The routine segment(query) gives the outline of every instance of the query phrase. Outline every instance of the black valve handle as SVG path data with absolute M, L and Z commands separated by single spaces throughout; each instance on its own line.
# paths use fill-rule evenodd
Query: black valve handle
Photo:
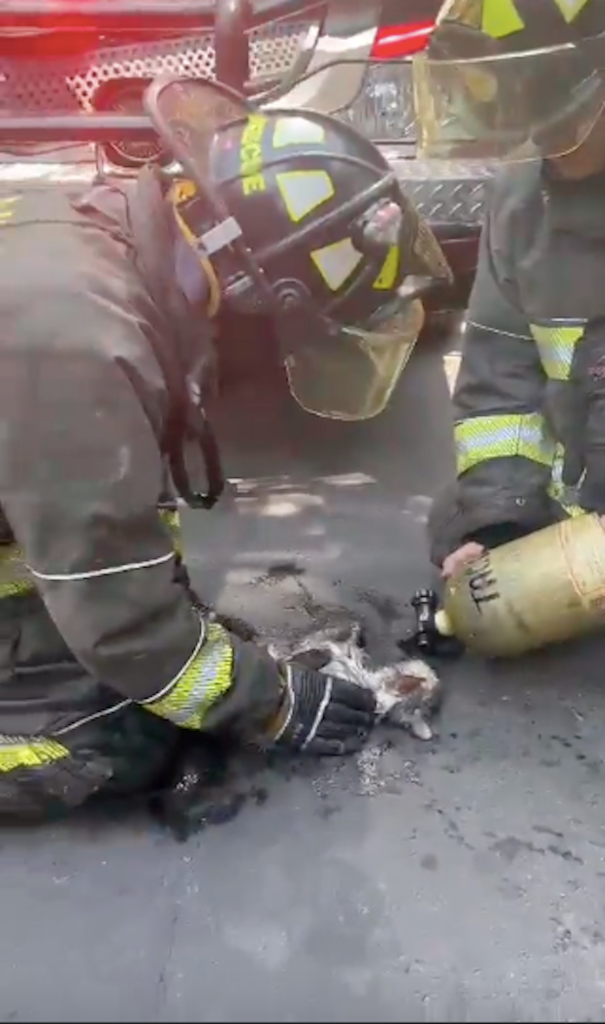
M 436 624 L 436 615 L 439 605 L 439 599 L 437 594 L 433 589 L 423 588 L 415 592 L 410 603 L 415 612 L 415 626 L 411 635 L 399 642 L 399 646 L 405 653 L 427 657 L 458 657 L 464 649 L 460 641 L 454 637 L 445 637 L 439 633 Z

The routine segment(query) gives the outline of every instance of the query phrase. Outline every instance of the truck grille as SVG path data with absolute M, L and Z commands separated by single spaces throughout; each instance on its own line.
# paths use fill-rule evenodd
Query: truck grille
M 90 110 L 96 91 L 107 82 L 128 78 L 151 78 L 164 73 L 215 78 L 215 56 L 212 32 L 194 35 L 124 46 L 114 46 L 98 50 L 76 59 L 28 61 L 0 58 L 0 110 L 53 111 L 67 111 L 76 107 Z M 311 24 L 308 20 L 274 23 L 251 32 L 250 60 L 252 78 L 260 81 L 285 75 L 294 65 Z

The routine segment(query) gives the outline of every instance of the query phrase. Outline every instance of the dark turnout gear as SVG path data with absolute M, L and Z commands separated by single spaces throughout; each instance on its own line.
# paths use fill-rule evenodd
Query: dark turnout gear
M 427 156 L 496 158 L 517 161 L 534 157 L 537 152 L 544 157 L 560 156 L 575 150 L 586 139 L 605 109 L 605 6 L 601 0 L 448 0 L 442 5 L 428 49 L 414 59 L 415 89 L 422 152 Z
M 353 420 L 374 416 L 384 409 L 418 338 L 423 322 L 422 305 L 410 290 L 400 287 L 410 274 L 433 282 L 447 280 L 451 271 L 431 231 L 404 194 L 395 174 L 377 147 L 337 119 L 317 113 L 274 109 L 256 110 L 228 89 L 204 81 L 159 81 L 148 90 L 148 109 L 159 130 L 192 178 L 177 182 L 171 194 L 177 218 L 192 247 L 216 279 L 225 306 L 245 314 L 265 313 L 273 320 L 292 394 L 307 411 L 333 418 Z
M 166 481 L 162 455 L 170 397 L 149 336 L 186 367 L 199 363 L 205 320 L 197 320 L 195 347 L 189 334 L 179 332 L 178 312 L 188 313 L 169 276 L 144 262 L 164 258 L 173 220 L 155 178 L 144 175 L 138 183 L 96 190 L 72 203 L 67 196 L 33 189 L 5 197 L 3 209 L 9 214 L 0 235 L 2 333 L 0 339 L 0 495 L 3 515 L 0 557 L 0 765 L 2 793 L 17 788 L 11 807 L 18 809 L 21 791 L 46 791 L 67 804 L 76 804 L 106 785 L 115 768 L 113 754 L 124 713 L 138 710 L 142 733 L 153 737 L 169 723 L 191 729 L 220 728 L 227 722 L 253 737 L 277 713 L 284 687 L 274 662 L 254 645 L 243 643 L 195 611 L 185 590 L 175 582 L 175 550 L 170 532 L 175 510 L 157 508 Z M 95 723 L 101 730 L 98 749 L 90 737 Z M 135 762 L 137 745 L 128 741 Z
M 505 169 L 495 183 L 481 244 L 478 271 L 468 310 L 461 366 L 454 397 L 457 483 L 437 499 L 429 525 L 434 559 L 438 564 L 466 539 L 475 539 L 489 546 L 537 529 L 562 516 L 575 515 L 584 510 L 605 513 L 605 296 L 602 285 L 605 268 L 605 173 L 579 182 L 559 180 L 549 168 L 536 161 Z
M 336 678 L 292 662 L 283 666 L 282 670 L 286 683 L 286 700 L 275 724 L 275 731 L 270 738 L 276 746 L 317 755 L 341 755 L 359 750 L 366 741 L 375 721 L 376 701 L 374 693 L 348 681 Z

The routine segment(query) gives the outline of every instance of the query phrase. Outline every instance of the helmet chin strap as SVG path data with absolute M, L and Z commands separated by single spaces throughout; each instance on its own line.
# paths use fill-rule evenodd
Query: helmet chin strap
M 207 311 L 207 315 L 212 319 L 217 315 L 221 305 L 222 297 L 220 282 L 211 261 L 207 255 L 198 252 L 197 255 L 207 281 L 209 289 L 209 294 Z
M 177 206 L 173 206 L 174 212 L 178 226 L 198 269 L 202 272 L 207 290 L 207 301 L 206 314 L 212 319 L 217 315 L 221 305 L 222 297 L 220 282 L 209 257 L 204 253 L 200 252 L 196 238 L 181 214 Z

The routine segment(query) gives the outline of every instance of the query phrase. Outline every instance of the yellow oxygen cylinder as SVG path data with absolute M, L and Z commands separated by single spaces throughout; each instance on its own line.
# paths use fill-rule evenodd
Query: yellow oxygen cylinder
M 469 650 L 493 657 L 510 657 L 596 631 L 605 625 L 605 529 L 598 515 L 586 514 L 562 522 L 487 552 L 447 582 L 442 609 L 435 615 L 435 627 L 442 636 L 456 636 Z

